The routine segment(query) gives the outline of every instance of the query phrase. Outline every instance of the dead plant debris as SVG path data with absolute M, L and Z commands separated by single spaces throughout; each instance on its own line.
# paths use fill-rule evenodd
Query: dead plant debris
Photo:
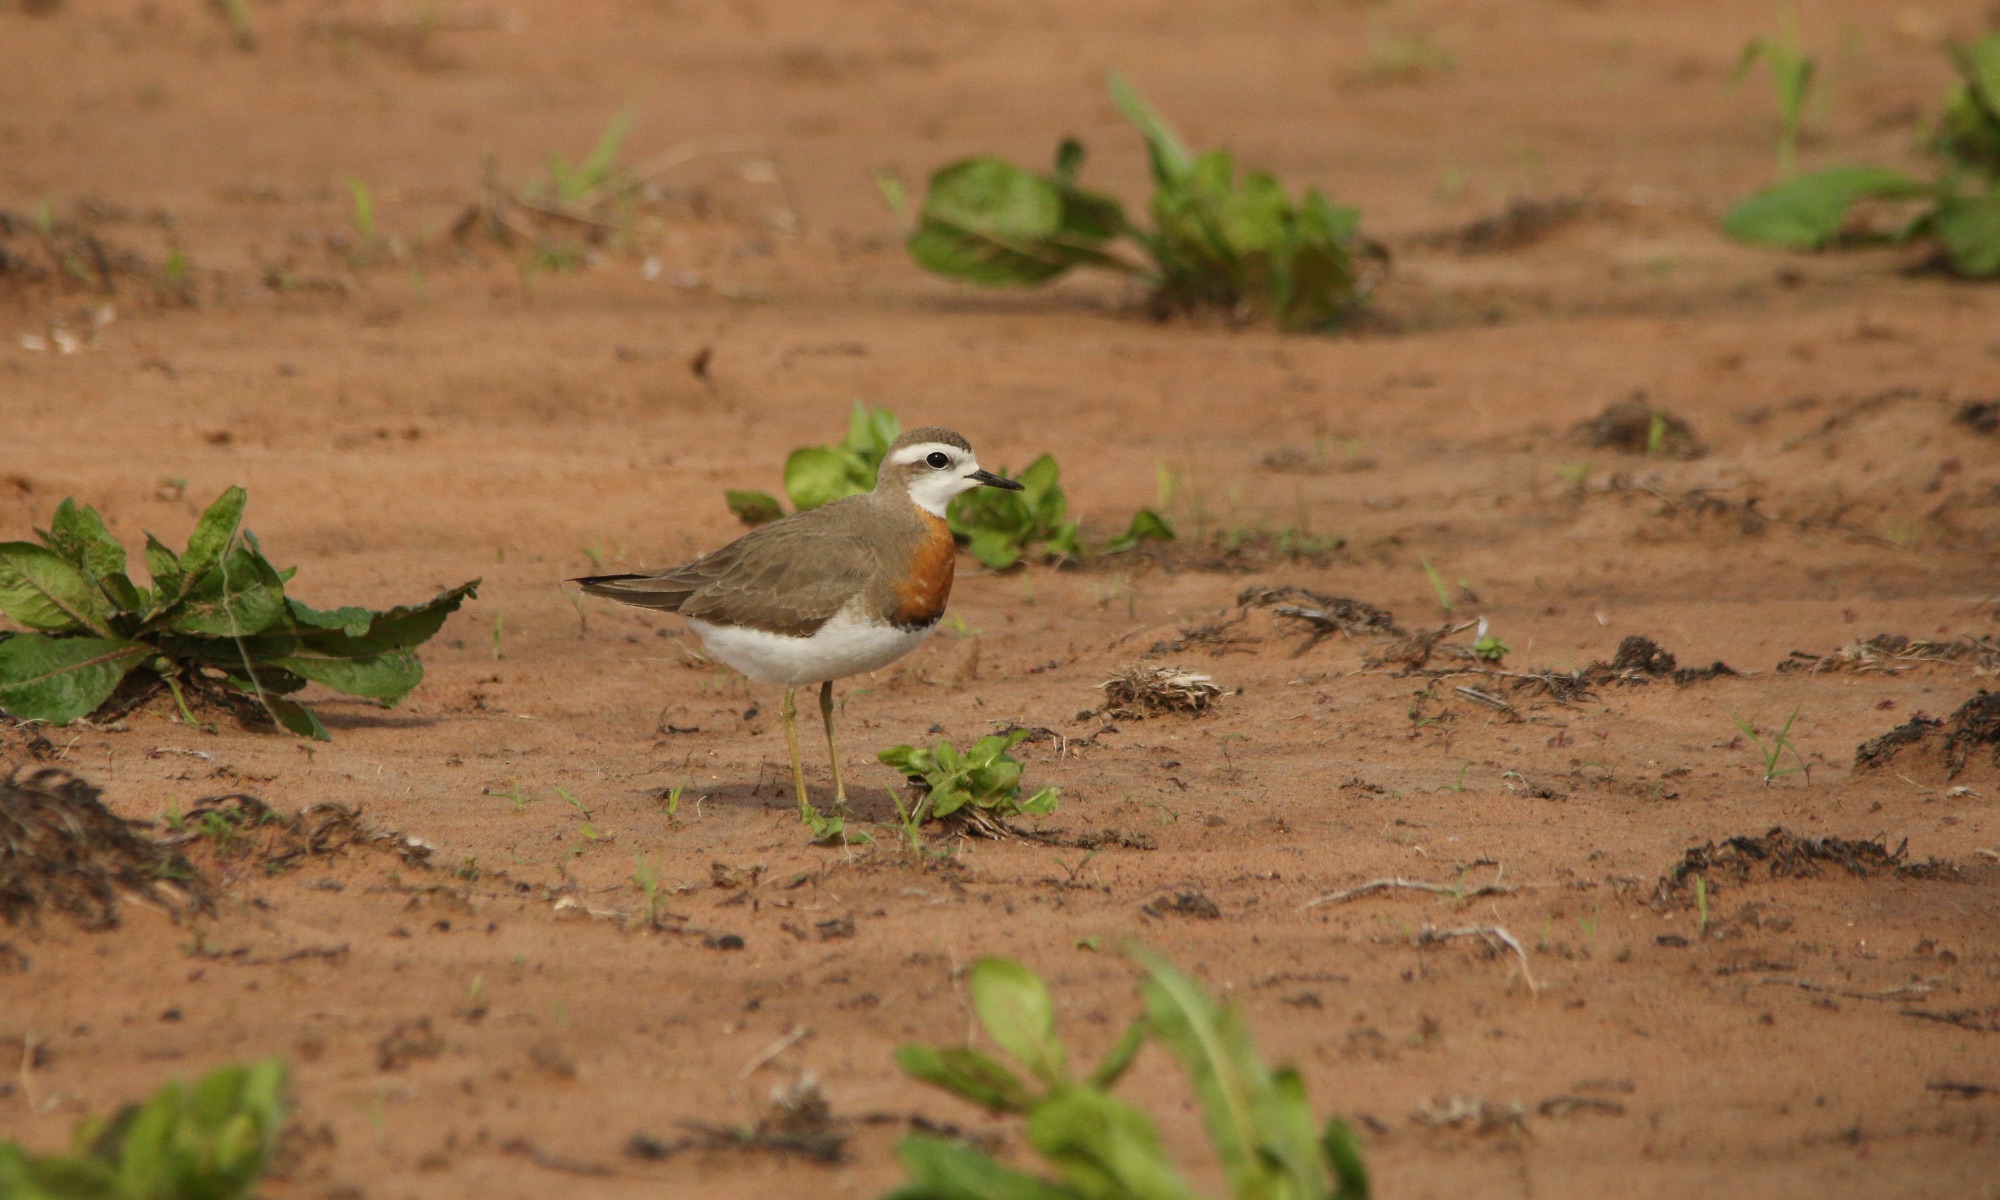
M 57 768 L 45 768 L 22 780 L 17 776 L 0 783 L 0 916 L 10 924 L 38 925 L 42 910 L 65 913 L 85 929 L 104 929 L 117 925 L 119 899 L 136 899 L 156 905 L 175 917 L 213 909 L 207 882 L 172 844 L 162 844 L 149 836 L 147 823 L 128 821 L 104 808 L 99 790 L 81 778 Z
M 1534 245 L 1563 228 L 1597 214 L 1605 208 L 1601 202 L 1573 197 L 1515 199 L 1501 212 L 1477 219 L 1459 227 L 1420 236 L 1415 243 L 1423 247 L 1452 250 L 1465 255 L 1511 251 Z
M 1506 1133 L 1526 1133 L 1527 1108 L 1516 1102 L 1498 1103 L 1479 1097 L 1454 1095 L 1438 1097 L 1412 1111 L 1412 1122 L 1433 1129 L 1450 1128 L 1479 1135 Z
M 1660 878 L 1655 890 L 1655 906 L 1694 906 L 1693 878 L 1703 877 L 1708 894 L 1713 895 L 1720 879 L 1745 884 L 1761 869 L 1763 879 L 1816 878 L 1826 863 L 1840 866 L 1856 877 L 1865 878 L 1883 874 L 1911 878 L 1951 878 L 1957 874 L 1951 863 L 1933 858 L 1915 864 L 1906 860 L 1907 838 L 1892 850 L 1880 839 L 1855 839 L 1800 837 L 1780 826 L 1759 837 L 1740 836 L 1687 849 L 1682 859 Z
M 1290 619 L 1304 627 L 1308 636 L 1295 652 L 1295 657 L 1303 654 L 1321 641 L 1336 634 L 1345 636 L 1398 637 L 1408 636 L 1388 610 L 1355 599 L 1330 595 L 1292 586 L 1247 588 L 1236 598 L 1239 609 L 1245 611 L 1253 607 L 1271 607 L 1276 615 Z
M 1108 712 L 1114 716 L 1137 719 L 1169 713 L 1199 714 L 1208 710 L 1224 691 L 1207 675 L 1172 666 L 1155 667 L 1133 664 L 1120 669 L 1111 679 L 1099 685 L 1106 695 Z
M 2000 673 L 2000 636 L 1975 637 L 1967 634 L 1943 641 L 1884 633 L 1851 643 L 1823 656 L 1795 650 L 1776 667 L 1779 672 L 1813 672 L 1898 673 L 1931 663 L 1968 665 L 1981 674 Z
M 1926 748 L 1942 733 L 1942 740 L 1936 750 L 1945 767 L 1947 778 L 1957 778 L 1978 755 L 2000 768 L 2000 693 L 1981 690 L 1957 708 L 1948 719 L 1939 720 L 1918 712 L 1902 725 L 1856 747 L 1856 769 L 1881 769 L 1915 748 Z
M 1611 403 L 1596 417 L 1577 426 L 1575 432 L 1594 448 L 1615 450 L 1626 453 L 1681 459 L 1696 459 L 1707 453 L 1707 447 L 1696 435 L 1687 421 L 1651 404 L 1645 391 L 1637 390 L 1625 399 Z
M 177 847 L 204 845 L 218 861 L 248 859 L 272 874 L 292 868 L 302 860 L 339 854 L 352 847 L 379 848 L 393 853 L 409 866 L 427 866 L 434 847 L 407 834 L 379 829 L 363 821 L 360 807 L 331 802 L 320 802 L 283 818 L 264 801 L 253 795 L 236 793 L 199 800 L 186 814 L 169 819 L 171 832 L 164 842 Z
M 1170 896 L 1163 896 L 1141 907 L 1141 913 L 1156 918 L 1174 915 L 1206 920 L 1220 919 L 1222 915 L 1219 905 L 1199 891 L 1180 891 Z
M 627 1140 L 626 1155 L 643 1161 L 663 1161 L 690 1150 L 729 1150 L 770 1153 L 823 1165 L 836 1165 L 844 1161 L 850 1123 L 833 1115 L 830 1104 L 813 1076 L 805 1075 L 790 1083 L 773 1088 L 766 1106 L 753 1125 L 743 1126 L 710 1125 L 696 1122 L 681 1122 L 690 1134 L 667 1142 L 642 1133 Z

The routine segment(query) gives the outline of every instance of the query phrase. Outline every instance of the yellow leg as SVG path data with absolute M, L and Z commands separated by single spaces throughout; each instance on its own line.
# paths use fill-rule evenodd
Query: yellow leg
M 781 715 L 802 818 L 810 824 L 818 815 L 809 802 L 803 774 L 796 725 L 795 687 L 787 686 L 784 691 L 781 706 Z
M 845 812 L 847 805 L 842 780 L 833 720 L 834 706 L 832 680 L 823 682 L 820 693 L 820 707 L 825 728 L 833 779 L 836 791 L 836 809 Z

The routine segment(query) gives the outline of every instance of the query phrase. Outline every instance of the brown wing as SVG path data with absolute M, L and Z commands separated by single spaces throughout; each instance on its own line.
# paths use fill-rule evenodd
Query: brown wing
M 640 606 L 678 612 L 688 617 L 796 636 L 810 636 L 866 586 L 877 570 L 877 557 L 864 539 L 841 533 L 827 516 L 840 505 L 829 505 L 768 524 L 693 562 L 669 570 L 575 580 L 589 593 Z

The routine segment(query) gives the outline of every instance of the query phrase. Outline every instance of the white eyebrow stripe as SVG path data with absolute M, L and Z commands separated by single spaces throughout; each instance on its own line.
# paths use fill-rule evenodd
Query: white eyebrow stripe
M 964 452 L 948 444 L 935 442 L 913 444 L 899 451 L 889 459 L 890 464 L 907 465 L 921 461 L 934 452 L 943 452 L 955 462 L 960 460 Z

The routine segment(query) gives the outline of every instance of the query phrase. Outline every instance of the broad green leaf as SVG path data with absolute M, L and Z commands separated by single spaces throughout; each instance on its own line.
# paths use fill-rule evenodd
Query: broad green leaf
M 1025 1086 L 1012 1072 L 989 1056 L 967 1047 L 936 1048 L 917 1044 L 905 1044 L 894 1053 L 895 1063 L 909 1076 L 951 1092 L 970 1102 L 996 1112 L 1020 1112 L 1026 1110 L 1032 1099 Z
M 22 1147 L 10 1142 L 0 1142 L 0 1196 L 15 1200 L 124 1200 L 117 1187 L 116 1172 L 103 1164 L 80 1158 L 30 1155 Z
M 1979 196 L 1941 196 L 1930 226 L 1944 246 L 1957 273 L 1972 278 L 1985 278 L 2000 274 L 2000 184 Z
M 1027 1125 L 1028 1138 L 1037 1151 L 1054 1164 L 1072 1188 L 1096 1200 L 1196 1200 L 1196 1196 L 1179 1177 L 1163 1151 L 1155 1127 L 1143 1111 L 1105 1092 L 1075 1087 L 1060 1090 L 1029 1111 Z
M 1066 1079 L 1065 1050 L 1053 1031 L 1053 1001 L 1040 978 L 1016 961 L 992 957 L 979 959 L 970 970 L 969 986 L 974 1008 L 993 1040 L 1047 1085 L 1054 1086 Z
M 283 696 L 273 694 L 268 691 L 259 698 L 280 726 L 296 735 L 319 741 L 331 741 L 330 735 L 315 713 L 304 705 Z
M 476 597 L 481 581 L 476 579 L 449 589 L 420 604 L 401 606 L 373 614 L 365 633 L 355 636 L 331 630 L 298 627 L 313 624 L 299 615 L 299 608 L 288 605 L 294 624 L 293 632 L 311 649 L 323 655 L 359 658 L 413 649 L 434 637 L 449 616 L 460 608 L 465 600 Z M 345 613 L 351 610 L 341 609 L 335 613 Z
M 919 226 L 911 235 L 907 247 L 920 265 L 948 277 L 988 286 L 1044 283 L 1081 264 L 1129 272 L 1132 267 L 1101 249 L 1123 223 L 1114 201 L 1084 193 L 996 158 L 979 157 L 948 165 L 932 176 Z
M 314 629 L 331 630 L 351 638 L 359 638 L 366 635 L 378 614 L 372 610 L 356 606 L 346 606 L 332 610 L 317 610 L 295 599 L 287 598 L 287 608 L 293 625 Z
M 1113 1087 L 1130 1068 L 1147 1038 L 1150 1029 L 1143 1017 L 1132 1022 L 1118 1041 L 1090 1074 L 1088 1082 L 1091 1086 L 1106 1089 Z
M 890 446 L 902 432 L 900 419 L 891 410 L 869 408 L 856 399 L 850 412 L 848 431 L 844 446 L 862 460 L 871 470 L 868 487 L 873 487 L 872 470 L 882 459 Z
M 1152 975 L 1141 990 L 1153 1034 L 1182 1065 L 1203 1108 L 1204 1122 L 1234 1193 L 1239 1196 L 1269 1195 L 1275 1179 L 1288 1175 L 1299 1182 L 1302 1196 L 1323 1196 L 1327 1190 L 1324 1165 L 1315 1147 L 1299 1145 L 1291 1135 L 1297 1122 L 1286 1117 L 1275 1080 L 1259 1059 L 1238 1009 L 1219 1007 L 1190 979 L 1157 955 L 1136 947 L 1130 952 Z
M 281 578 L 271 564 L 247 545 L 239 545 L 229 550 L 216 564 L 192 582 L 182 603 L 172 610 L 166 625 L 175 632 L 246 638 L 265 631 L 288 615 Z
M 121 571 L 100 577 L 98 581 L 100 588 L 116 611 L 125 614 L 140 614 L 150 602 L 150 596 L 136 587 L 127 575 Z
M 1899 199 L 1924 195 L 1929 188 L 1896 171 L 1872 166 L 1841 166 L 1801 175 L 1756 193 L 1737 204 L 1723 219 L 1723 232 L 1740 241 L 1793 250 L 1815 250 L 1838 236 L 1854 203 L 1866 198 Z
M 914 1134 L 898 1143 L 895 1153 L 910 1175 L 911 1182 L 885 1195 L 881 1200 L 1085 1200 L 1081 1193 L 1002 1166 L 989 1157 L 957 1141 Z
M 109 532 L 101 517 L 92 507 L 76 505 L 73 499 L 66 497 L 59 505 L 51 521 L 51 529 L 42 537 L 46 544 L 74 564 L 83 567 L 90 576 L 99 580 L 126 570 L 125 550 Z
M 869 490 L 872 485 L 868 468 L 857 456 L 841 447 L 814 446 L 797 448 L 788 456 L 784 470 L 785 487 L 797 511 L 805 511 Z
M 1162 186 L 1170 185 L 1184 178 L 1191 171 L 1191 157 L 1186 147 L 1172 127 L 1146 103 L 1137 91 L 1115 71 L 1109 76 L 1108 87 L 1115 104 L 1146 140 L 1155 181 Z
M 730 511 L 746 525 L 753 527 L 781 519 L 785 514 L 782 506 L 777 499 L 762 491 L 725 489 L 725 502 Z
M 420 683 L 424 674 L 422 665 L 413 653 L 399 651 L 362 658 L 348 658 L 305 655 L 292 655 L 266 660 L 269 664 L 348 694 L 376 700 L 392 707 Z
M 213 567 L 221 562 L 225 551 L 235 540 L 247 501 L 247 493 L 239 486 L 232 486 L 224 491 L 202 515 L 191 534 L 186 552 L 181 556 L 180 569 L 187 578 L 197 582 Z
M 1126 531 L 1114 538 L 1103 547 L 1103 553 L 1121 553 L 1131 550 L 1143 542 L 1151 540 L 1172 541 L 1175 537 L 1174 531 L 1165 517 L 1150 509 L 1141 509 L 1136 512 Z
M 1358 1142 L 1349 1128 L 1340 1118 L 1329 1118 L 1321 1138 L 1322 1155 L 1337 1187 L 1330 1200 L 1370 1200 L 1371 1185 Z
M 53 549 L 25 542 L 0 543 L 0 612 L 28 628 L 46 632 L 64 632 L 82 628 L 103 637 L 112 636 L 110 607 L 104 594 L 81 571 Z
M 983 564 L 996 570 L 1010 567 L 1020 561 L 1022 554 L 1020 542 L 1002 530 L 982 529 L 973 533 L 967 547 L 968 551 Z
M 918 748 L 905 745 L 883 750 L 878 753 L 878 760 L 905 775 L 921 775 L 926 773 L 929 768 L 931 761 L 929 754 Z
M 149 532 L 145 552 L 147 568 L 152 580 L 157 604 L 164 607 L 178 600 L 183 590 L 185 580 L 178 556 Z
M 0 641 L 0 708 L 17 719 L 44 720 L 60 725 L 90 714 L 107 701 L 128 672 L 155 653 L 150 647 L 135 641 L 89 637 L 54 637 L 36 633 L 10 636 Z
M 1059 798 L 1059 788 L 1051 786 L 1041 788 L 1027 799 L 1016 801 L 1015 810 L 1022 815 L 1037 816 L 1047 815 L 1057 810 Z

